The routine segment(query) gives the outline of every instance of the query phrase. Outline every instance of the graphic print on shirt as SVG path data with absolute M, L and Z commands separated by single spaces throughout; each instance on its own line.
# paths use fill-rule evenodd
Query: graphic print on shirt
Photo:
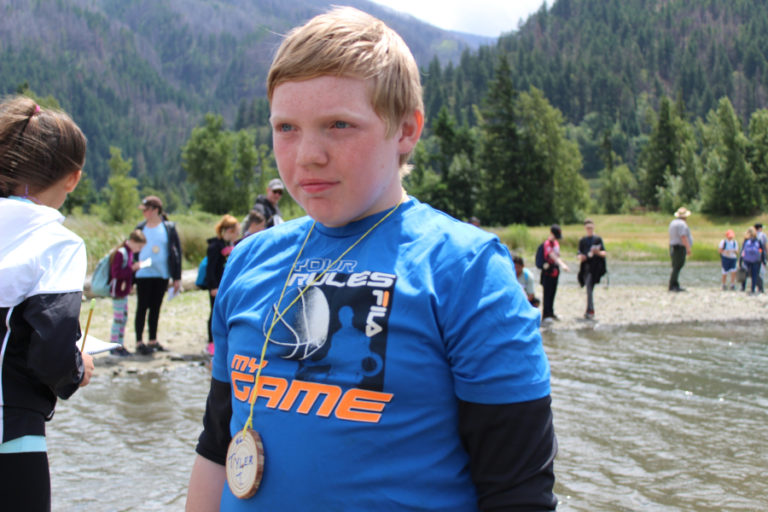
M 302 381 L 339 384 L 374 391 L 383 390 L 386 361 L 387 327 L 396 279 L 395 275 L 372 271 L 354 272 L 356 261 L 341 261 L 326 273 L 299 297 L 300 292 L 331 262 L 327 260 L 313 259 L 300 262 L 291 277 L 280 307 L 273 303 L 271 312 L 265 319 L 263 331 L 265 337 L 274 319 L 292 302 L 296 301 L 278 320 L 271 333 L 269 355 L 296 362 L 295 378 Z

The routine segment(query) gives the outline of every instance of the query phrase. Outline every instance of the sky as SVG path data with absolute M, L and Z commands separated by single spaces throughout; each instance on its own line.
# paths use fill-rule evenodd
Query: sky
M 540 8 L 545 0 L 372 0 L 378 3 L 399 11 L 405 12 L 425 22 L 443 29 L 452 30 L 493 37 L 497 37 L 502 33 L 509 32 L 517 29 L 519 19 L 525 20 Z M 551 6 L 553 2 L 549 1 L 547 6 Z

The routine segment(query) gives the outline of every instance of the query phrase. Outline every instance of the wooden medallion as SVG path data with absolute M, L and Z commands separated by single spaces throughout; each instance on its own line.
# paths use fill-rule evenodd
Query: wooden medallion
M 257 491 L 262 479 L 264 468 L 264 451 L 262 442 L 259 433 L 249 428 L 245 433 L 241 430 L 233 437 L 229 445 L 226 458 L 226 472 L 227 480 L 230 490 L 237 498 L 244 499 L 252 497 Z

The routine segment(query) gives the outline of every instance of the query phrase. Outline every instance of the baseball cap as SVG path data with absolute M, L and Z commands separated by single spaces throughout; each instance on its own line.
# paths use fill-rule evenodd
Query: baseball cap
M 271 190 L 284 190 L 284 186 L 282 181 L 280 179 L 276 178 L 274 179 L 273 179 L 269 182 L 268 187 Z
M 560 239 L 562 238 L 562 234 L 560 226 L 556 224 L 553 224 L 550 229 L 551 233 L 555 236 L 556 239 Z

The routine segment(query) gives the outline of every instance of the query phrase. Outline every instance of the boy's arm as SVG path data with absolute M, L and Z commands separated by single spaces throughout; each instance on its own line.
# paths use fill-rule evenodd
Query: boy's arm
M 551 398 L 547 397 L 527 402 L 495 405 L 473 403 L 459 400 L 459 428 L 462 441 L 469 454 L 471 475 L 476 487 L 479 508 L 482 512 L 524 510 L 554 510 L 558 502 L 553 492 L 554 478 L 553 462 L 558 449 L 552 421 Z
M 230 439 L 229 423 L 232 415 L 231 400 L 231 384 L 212 378 L 203 421 L 204 429 L 200 436 L 196 450 L 198 454 L 191 474 L 186 507 L 187 511 L 201 512 L 218 510 L 226 479 L 225 463 L 227 450 Z
M 185 510 L 188 512 L 206 512 L 219 510 L 223 489 L 226 482 L 226 471 L 224 466 L 216 463 L 198 454 L 195 460 L 193 467 L 189 485 Z

